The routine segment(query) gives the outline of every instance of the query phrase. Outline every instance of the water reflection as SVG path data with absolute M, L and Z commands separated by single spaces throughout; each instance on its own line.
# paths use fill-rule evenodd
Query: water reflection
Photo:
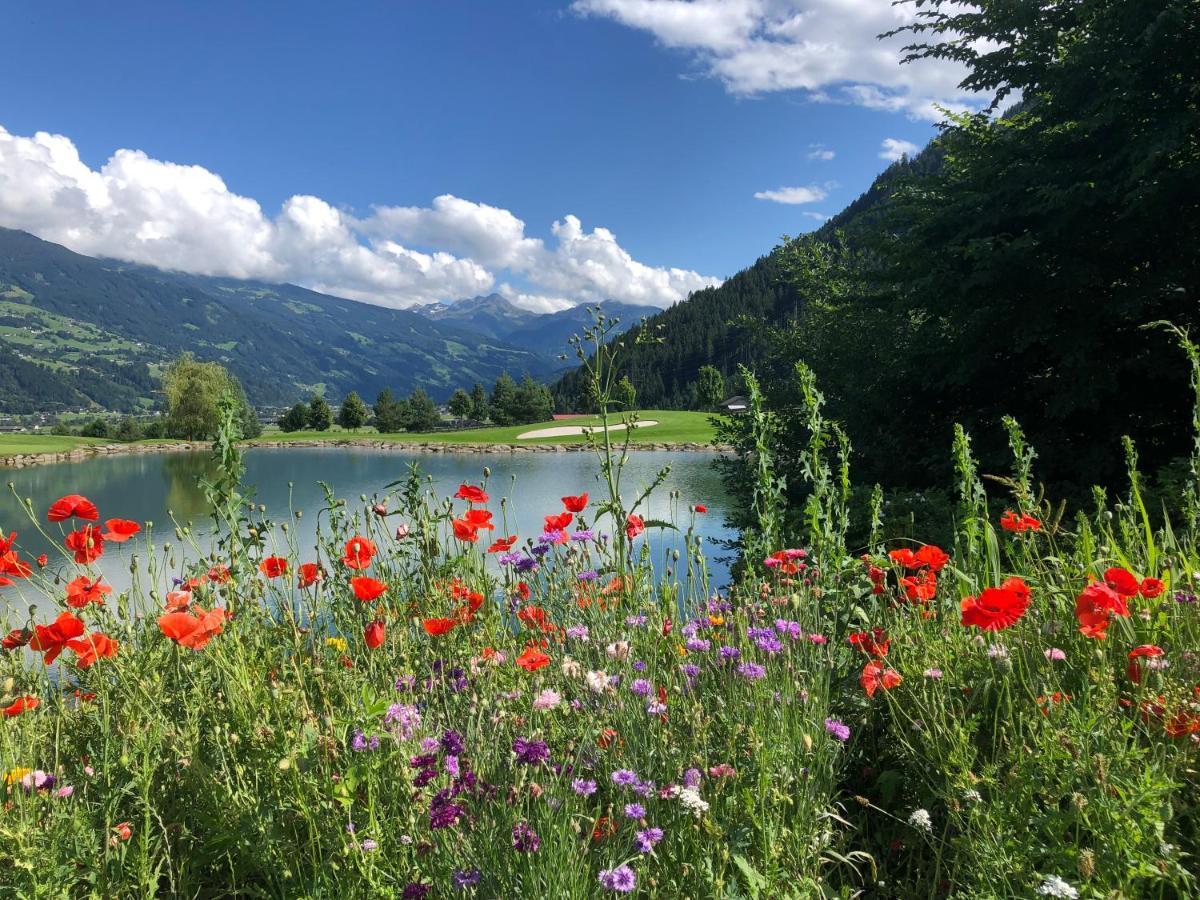
M 361 495 L 383 494 L 384 486 L 405 476 L 412 461 L 417 462 L 439 496 L 449 496 L 462 481 L 479 481 L 486 465 L 493 472 L 488 486 L 493 498 L 508 497 L 505 513 L 512 528 L 523 537 L 540 533 L 544 514 L 561 510 L 560 497 L 588 491 L 599 497 L 601 490 L 595 457 L 588 453 L 486 454 L 420 454 L 363 448 L 263 448 L 246 453 L 246 483 L 254 486 L 254 497 L 277 522 L 287 517 L 288 507 L 314 513 L 325 504 L 321 481 L 353 505 Z M 99 506 L 102 518 L 118 517 L 153 523 L 156 543 L 173 539 L 169 510 L 178 523 L 193 525 L 193 535 L 202 548 L 207 548 L 210 524 L 202 483 L 214 470 L 206 452 L 109 456 L 78 463 L 63 463 L 10 471 L 12 490 L 0 498 L 0 526 L 20 533 L 18 544 L 27 558 L 46 552 L 57 559 L 57 527 L 50 526 L 52 541 L 32 528 L 17 498 L 29 498 L 44 527 L 44 510 L 57 496 L 83 492 Z M 726 500 L 710 453 L 630 452 L 622 492 L 632 498 L 666 464 L 673 470 L 645 513 L 646 519 L 686 519 L 688 504 L 705 503 L 711 512 L 697 520 L 697 532 L 707 541 L 713 583 L 722 584 L 728 577 L 717 543 L 733 536 L 723 523 Z M 101 563 L 106 577 L 119 591 L 130 585 L 130 555 L 144 552 L 144 542 L 110 547 Z M 650 539 L 656 562 L 682 544 L 681 538 L 669 532 Z M 19 584 L 0 593 L 0 600 L 16 608 L 37 598 Z M 315 545 L 315 514 L 299 521 L 295 536 L 302 548 Z

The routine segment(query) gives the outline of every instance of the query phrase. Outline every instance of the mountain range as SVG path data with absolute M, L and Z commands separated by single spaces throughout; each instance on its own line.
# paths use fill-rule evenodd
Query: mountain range
M 318 390 L 336 401 L 353 389 L 369 401 L 386 386 L 401 396 L 420 386 L 439 400 L 477 381 L 490 386 L 502 372 L 545 380 L 565 368 L 559 357 L 583 310 L 543 315 L 521 310 L 495 295 L 419 312 L 377 306 L 326 295 L 293 285 L 186 274 L 81 255 L 22 231 L 0 228 L 0 411 L 14 413 L 84 408 L 136 411 L 154 406 L 158 371 L 182 351 L 223 363 L 241 380 L 252 402 L 261 405 L 285 405 Z

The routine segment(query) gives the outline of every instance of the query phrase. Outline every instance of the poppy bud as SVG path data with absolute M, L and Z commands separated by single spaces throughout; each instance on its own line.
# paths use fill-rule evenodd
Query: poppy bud
M 385 623 L 381 620 L 375 620 L 366 626 L 364 633 L 364 638 L 365 642 L 370 649 L 376 649 L 382 645 L 386 636 L 386 632 Z

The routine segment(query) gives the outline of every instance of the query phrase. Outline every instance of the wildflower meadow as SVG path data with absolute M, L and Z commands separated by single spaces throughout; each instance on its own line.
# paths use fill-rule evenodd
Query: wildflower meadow
M 621 483 L 621 449 L 597 437 L 599 481 L 546 510 L 541 534 L 512 534 L 486 471 L 449 497 L 432 496 L 417 469 L 358 504 L 330 495 L 321 510 L 265 510 L 255 504 L 229 427 L 215 446 L 222 472 L 208 487 L 220 535 L 202 547 L 182 524 L 167 535 L 77 495 L 31 499 L 25 525 L 54 536 L 64 560 L 26 559 L 17 533 L 3 539 L 3 578 L 36 587 L 42 598 L 4 637 L 1 748 L 4 772 L 0 883 L 5 896 L 36 897 L 926 897 L 1195 897 L 1200 729 L 1200 480 L 1200 367 L 1193 362 L 1198 438 L 1181 519 L 1144 506 L 1134 446 L 1129 444 L 1129 484 L 1118 496 L 1096 491 L 1094 507 L 1064 513 L 1036 485 L 1035 456 L 1015 422 L 1007 422 L 1015 463 L 989 497 L 961 428 L 954 443 L 959 504 L 951 547 L 891 540 L 877 491 L 866 544 L 848 547 L 850 480 L 846 452 L 808 391 L 810 493 L 801 528 L 790 534 L 768 452 L 753 457 L 757 527 L 746 532 L 733 585 L 711 585 L 693 524 L 707 513 L 704 497 L 677 497 L 673 521 L 644 518 L 644 498 L 671 485 L 668 472 L 648 486 Z M 130 590 L 114 592 L 96 568 L 117 543 L 140 547 Z M 655 559 L 645 538 L 656 529 L 678 529 L 686 549 Z M 298 546 L 291 524 L 299 515 L 319 517 L 318 545 Z M 752 389 L 755 428 L 773 427 Z

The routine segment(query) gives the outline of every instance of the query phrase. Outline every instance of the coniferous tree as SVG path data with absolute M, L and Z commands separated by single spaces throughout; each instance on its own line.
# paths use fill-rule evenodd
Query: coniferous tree
M 353 431 L 365 425 L 369 414 L 367 408 L 357 392 L 352 391 L 344 399 L 337 416 L 337 422 L 342 428 Z
M 474 405 L 470 396 L 463 389 L 459 388 L 454 391 L 448 403 L 448 407 L 451 414 L 458 419 L 466 419 L 471 418 Z
M 407 409 L 406 430 L 412 432 L 426 432 L 435 430 L 441 422 L 441 417 L 434 402 L 422 388 L 418 387 L 412 393 L 407 400 Z
M 490 413 L 489 409 L 488 398 L 482 383 L 476 382 L 473 387 L 470 396 L 472 405 L 470 417 L 480 422 L 487 421 Z
M 314 431 L 323 432 L 329 431 L 333 423 L 333 416 L 331 408 L 323 396 L 316 394 L 310 399 L 307 418 L 307 427 Z
M 502 372 L 493 387 L 490 400 L 490 417 L 496 425 L 510 425 L 515 423 L 516 384 L 507 372 Z
M 384 388 L 378 395 L 373 406 L 375 428 L 381 433 L 394 433 L 402 430 L 405 424 L 403 411 L 399 402 L 395 398 L 390 388 Z

